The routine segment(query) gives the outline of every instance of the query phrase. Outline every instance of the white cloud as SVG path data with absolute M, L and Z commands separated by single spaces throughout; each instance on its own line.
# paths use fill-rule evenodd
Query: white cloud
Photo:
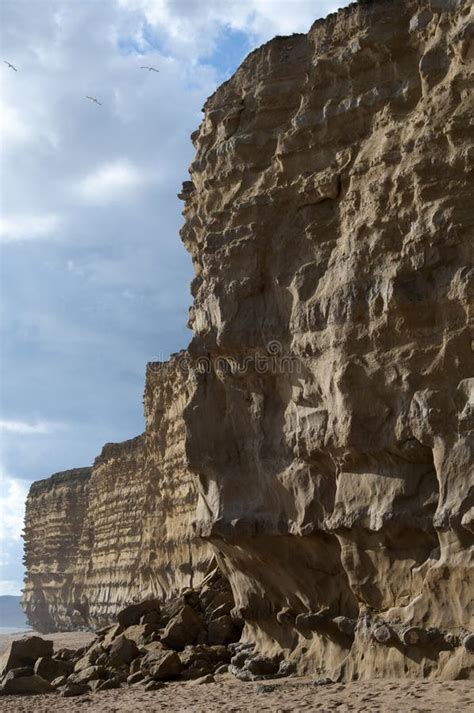
M 39 434 L 50 434 L 59 430 L 63 430 L 65 428 L 64 424 L 45 421 L 40 421 L 35 423 L 31 423 L 20 421 L 4 420 L 0 420 L 0 431 L 12 434 L 24 435 Z
M 26 496 L 28 492 L 28 484 L 24 481 L 14 478 L 4 473 L 0 475 L 1 488 L 0 497 L 0 540 L 3 549 L 7 543 L 21 540 L 21 535 L 23 526 Z
M 54 214 L 34 215 L 21 215 L 8 215 L 4 217 L 0 217 L 0 242 L 6 243 L 43 240 L 48 240 L 54 238 L 58 230 L 60 223 L 59 216 Z
M 23 582 L 19 580 L 6 580 L 0 579 L 0 596 L 21 596 L 23 587 Z
M 113 162 L 102 165 L 95 170 L 80 181 L 78 186 L 80 195 L 89 202 L 101 204 L 117 200 L 121 200 L 141 185 L 145 180 L 145 175 L 135 166 L 130 162 L 125 160 L 120 159 Z
M 248 34 L 253 43 L 260 44 L 277 35 L 287 35 L 297 32 L 307 32 L 316 18 L 329 14 L 345 3 L 334 0 L 256 0 L 205 0 L 185 0 L 181 2 L 174 0 L 117 0 L 119 6 L 130 11 L 140 12 L 145 16 L 147 23 L 155 29 L 164 43 L 166 50 L 172 53 L 196 60 L 211 53 L 223 30 L 228 29 Z M 135 40 L 140 48 L 145 52 L 147 47 L 146 27 L 140 38 L 135 31 Z
M 18 110 L 2 101 L 0 101 L 0 112 L 1 118 L 0 127 L 2 139 L 3 142 L 15 142 L 22 143 L 27 141 L 31 138 L 32 134 L 31 126 L 26 123 L 22 118 Z

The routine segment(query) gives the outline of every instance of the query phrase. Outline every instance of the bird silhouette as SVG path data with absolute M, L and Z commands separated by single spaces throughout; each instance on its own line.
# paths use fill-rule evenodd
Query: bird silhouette
M 4 63 L 10 68 L 16 72 L 17 72 L 16 66 L 15 68 L 10 62 L 9 62 L 5 60 L 4 59 Z
M 100 102 L 94 97 L 90 96 L 87 96 L 84 98 L 88 99 L 97 104 L 100 106 L 102 106 L 101 102 Z
M 153 67 L 149 66 L 144 66 L 140 67 L 149 71 L 159 72 L 159 70 Z

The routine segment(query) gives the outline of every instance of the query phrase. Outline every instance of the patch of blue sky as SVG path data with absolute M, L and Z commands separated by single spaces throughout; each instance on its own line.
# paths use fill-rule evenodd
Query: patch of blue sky
M 228 27 L 225 27 L 220 34 L 212 53 L 204 58 L 206 63 L 212 65 L 217 71 L 221 82 L 228 79 L 235 71 L 247 55 L 254 47 L 251 37 L 245 32 Z
M 142 29 L 140 38 L 133 36 L 124 36 L 119 38 L 117 44 L 119 53 L 123 55 L 138 54 L 144 54 L 156 52 L 163 53 L 163 47 L 158 34 L 148 22 L 144 21 L 142 25 Z

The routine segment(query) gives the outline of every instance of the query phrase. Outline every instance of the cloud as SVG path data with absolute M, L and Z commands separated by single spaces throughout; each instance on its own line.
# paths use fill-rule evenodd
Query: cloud
M 6 580 L 0 579 L 0 596 L 21 596 L 23 587 L 23 582 L 20 580 Z
M 2 554 L 3 556 L 5 544 L 21 540 L 21 535 L 23 527 L 25 504 L 26 497 L 28 492 L 28 484 L 23 481 L 2 473 L 0 476 L 1 487 L 0 500 L 0 541 L 2 544 Z
M 34 423 L 29 423 L 20 421 L 0 420 L 0 431 L 3 431 L 7 433 L 23 435 L 36 434 L 50 434 L 65 428 L 64 424 L 41 421 Z
M 60 223 L 59 216 L 54 214 L 34 215 L 23 215 L 8 215 L 4 217 L 0 217 L 0 242 L 5 243 L 30 241 L 45 240 L 49 240 L 54 238 L 58 231 Z
M 248 0 L 208 0 L 204 3 L 198 0 L 117 0 L 119 7 L 142 15 L 145 19 L 140 32 L 136 30 L 130 38 L 142 52 L 153 50 L 156 45 L 162 45 L 166 51 L 195 60 L 208 56 L 213 52 L 223 32 L 230 31 L 246 33 L 251 44 L 258 45 L 277 35 L 287 35 L 297 32 L 307 32 L 314 20 L 336 10 L 344 3 L 333 0 Z M 154 33 L 150 33 L 150 27 Z
M 119 159 L 117 160 L 100 166 L 81 180 L 78 186 L 79 192 L 84 199 L 91 202 L 100 204 L 123 199 L 129 197 L 130 192 L 139 187 L 145 180 L 145 174 L 130 162 L 126 160 Z

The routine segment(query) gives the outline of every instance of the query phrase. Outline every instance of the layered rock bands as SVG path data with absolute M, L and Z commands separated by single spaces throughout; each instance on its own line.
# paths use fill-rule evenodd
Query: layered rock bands
M 88 618 L 105 616 L 119 599 L 167 592 L 204 573 L 208 542 L 231 585 L 238 613 L 245 622 L 243 638 L 265 657 L 283 652 L 302 671 L 315 671 L 341 680 L 369 676 L 472 676 L 473 666 L 474 395 L 472 142 L 472 65 L 474 50 L 470 3 L 465 0 L 381 0 L 352 6 L 315 23 L 308 34 L 275 39 L 249 55 L 237 72 L 206 101 L 202 126 L 192 136 L 197 153 L 180 196 L 185 203 L 182 237 L 195 265 L 190 322 L 194 334 L 188 351 L 146 386 L 147 430 L 137 445 L 107 446 L 89 475 L 63 475 L 33 486 L 27 512 L 27 609 L 34 605 L 58 622 L 75 590 L 74 601 L 88 600 Z M 71 535 L 75 525 L 68 518 L 68 485 L 84 495 L 77 497 L 79 544 Z M 59 499 L 63 503 L 50 522 L 39 514 Z M 45 537 L 36 536 L 38 517 Z
M 33 484 L 27 500 L 25 523 L 25 562 L 27 573 L 23 598 L 23 605 L 30 621 L 40 632 L 96 627 L 109 623 L 123 605 L 149 597 L 166 598 L 187 587 L 199 584 L 208 569 L 211 558 L 208 545 L 191 532 L 190 523 L 194 513 L 197 495 L 193 479 L 185 465 L 183 408 L 188 399 L 189 381 L 186 372 L 179 368 L 180 354 L 166 363 L 149 363 L 147 369 L 144 401 L 146 421 L 145 433 L 130 441 L 106 444 L 92 467 L 69 471 Z

